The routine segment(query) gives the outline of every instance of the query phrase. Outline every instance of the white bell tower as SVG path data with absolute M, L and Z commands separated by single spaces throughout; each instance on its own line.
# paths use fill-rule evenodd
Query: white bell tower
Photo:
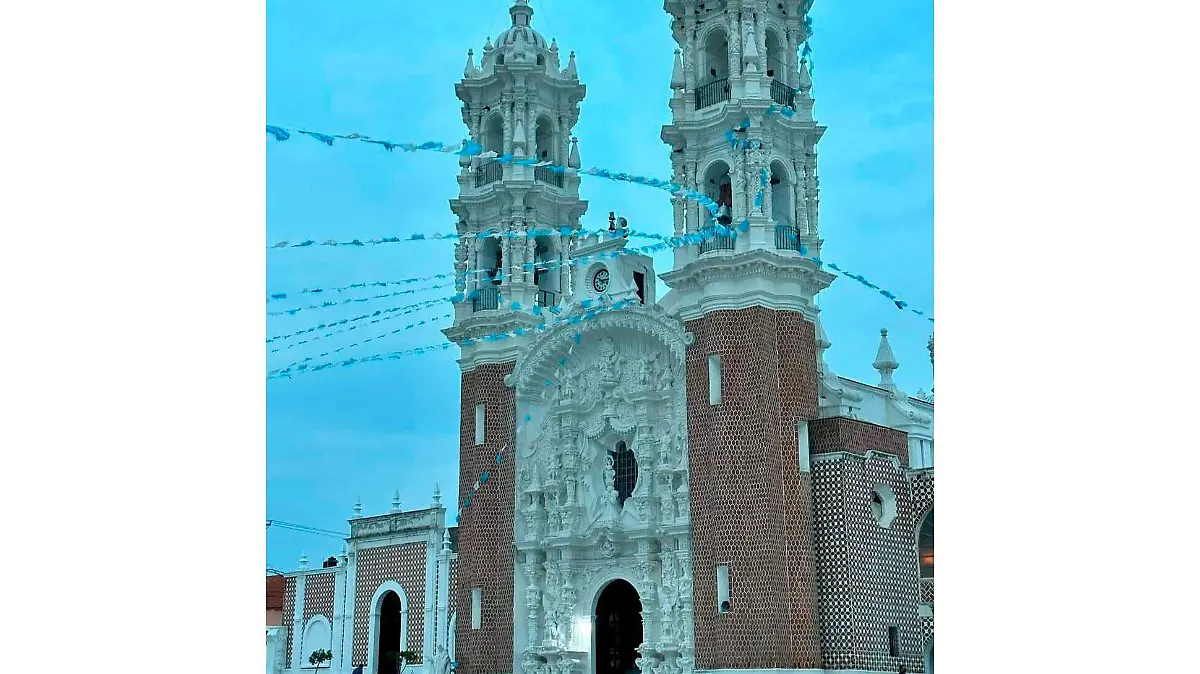
M 456 308 L 454 325 L 445 331 L 447 337 L 463 346 L 463 361 L 499 362 L 513 359 L 525 340 L 478 342 L 484 335 L 536 325 L 528 309 L 535 305 L 552 307 L 571 291 L 570 239 L 559 236 L 528 237 L 524 232 L 537 229 L 577 229 L 588 204 L 579 198 L 579 176 L 551 166 L 580 167 L 578 146 L 571 133 L 587 88 L 579 82 L 573 51 L 563 68 L 556 40 L 548 43 L 531 25 L 534 10 L 526 0 L 517 0 L 509 10 L 512 25 L 483 47 L 481 63 L 476 67 L 473 51 L 469 51 L 463 78 L 455 87 L 471 138 L 485 149 L 481 156 L 460 158 L 460 195 L 449 203 L 457 217 L 460 240 L 456 247 L 457 290 L 466 297 Z M 513 311 L 514 301 L 524 310 Z M 495 236 L 478 238 L 487 232 Z
M 664 7 L 673 16 L 672 31 L 678 46 L 671 83 L 672 123 L 663 127 L 661 137 L 672 149 L 673 181 L 707 195 L 721 206 L 716 219 L 698 204 L 680 197 L 673 197 L 675 236 L 724 224 L 735 232 L 731 236 L 717 235 L 699 245 L 676 249 L 674 269 L 661 277 L 673 290 L 667 308 L 687 319 L 706 313 L 704 307 L 732 309 L 752 306 L 813 312 L 815 295 L 833 279 L 799 254 L 801 247 L 810 255 L 820 257 L 816 145 L 825 129 L 814 122 L 809 71 L 797 52 L 809 35 L 805 20 L 809 1 L 788 0 L 667 0 Z

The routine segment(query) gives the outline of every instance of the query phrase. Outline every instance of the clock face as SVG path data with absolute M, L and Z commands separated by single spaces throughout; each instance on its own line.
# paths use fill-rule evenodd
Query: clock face
M 593 277 L 592 283 L 594 290 L 598 293 L 604 293 L 608 287 L 610 276 L 608 270 L 602 268 L 595 273 Z

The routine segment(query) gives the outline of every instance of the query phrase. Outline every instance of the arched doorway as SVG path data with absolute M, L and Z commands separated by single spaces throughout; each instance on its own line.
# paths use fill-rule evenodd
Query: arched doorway
M 643 642 L 642 605 L 636 589 L 625 580 L 617 579 L 608 584 L 601 592 L 597 601 L 595 619 L 595 650 L 596 674 L 640 674 L 639 670 L 635 663 L 639 656 L 638 649 Z
M 376 674 L 398 674 L 400 659 L 399 654 L 402 649 L 402 601 L 396 592 L 388 590 L 380 599 L 375 660 L 377 666 L 375 670 Z

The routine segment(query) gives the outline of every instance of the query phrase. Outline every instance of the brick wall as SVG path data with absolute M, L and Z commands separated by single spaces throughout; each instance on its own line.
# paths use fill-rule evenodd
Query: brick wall
M 903 467 L 897 468 L 889 457 L 877 456 L 870 459 L 854 455 L 833 460 L 813 462 L 817 564 L 820 582 L 824 667 L 828 669 L 858 669 L 896 672 L 902 663 L 914 674 L 923 670 L 922 655 L 925 638 L 923 623 L 918 613 L 919 591 L 916 537 L 921 512 Z M 881 526 L 872 512 L 870 495 L 880 484 L 889 487 L 896 496 L 896 518 L 886 527 Z M 892 626 L 899 628 L 900 657 L 889 655 L 888 628 Z
M 294 621 L 294 614 L 296 595 L 296 577 L 287 577 L 285 582 L 282 609 L 282 624 L 286 627 L 287 631 L 285 659 L 286 665 L 289 669 L 292 665 L 292 644 L 295 630 Z
M 812 455 L 842 451 L 863 455 L 870 450 L 882 451 L 899 456 L 903 467 L 909 466 L 907 433 L 857 420 L 840 417 L 815 420 L 809 427 L 810 446 Z
M 481 365 L 462 375 L 461 404 L 459 506 L 483 471 L 489 471 L 489 481 L 474 497 L 470 507 L 462 511 L 458 529 L 458 557 L 454 572 L 452 604 L 461 610 L 456 627 L 456 656 L 461 674 L 494 674 L 512 671 L 513 653 L 514 536 L 515 479 L 513 446 L 505 450 L 503 464 L 496 464 L 495 456 L 507 444 L 512 444 L 515 427 L 515 392 L 504 385 L 503 378 L 513 371 L 514 362 Z M 471 629 L 471 590 L 482 587 L 481 629 Z M 475 407 L 480 402 L 486 403 L 484 445 L 475 445 Z
M 333 573 L 321 573 L 307 576 L 305 582 L 305 604 L 302 614 L 302 622 L 306 625 L 309 619 L 318 614 L 326 617 L 332 625 L 334 610 L 335 579 Z
M 799 473 L 796 420 L 816 418 L 818 401 L 814 326 L 795 312 L 779 312 L 756 307 L 733 311 L 719 311 L 686 324 L 696 339 L 686 352 L 695 621 L 696 668 L 815 668 L 821 665 L 818 601 L 812 541 L 811 483 Z M 722 404 L 709 405 L 707 359 L 713 353 L 721 354 L 723 365 Z M 730 613 L 719 614 L 716 604 L 715 566 L 730 566 Z
M 407 614 L 406 648 L 421 655 L 423 639 L 426 563 L 426 543 L 415 542 L 398 545 L 359 549 L 357 562 L 353 640 L 353 666 L 366 665 L 375 655 L 368 652 L 370 623 L 373 610 L 371 599 L 382 584 L 388 581 L 395 581 L 403 588 L 408 601 L 406 606 Z

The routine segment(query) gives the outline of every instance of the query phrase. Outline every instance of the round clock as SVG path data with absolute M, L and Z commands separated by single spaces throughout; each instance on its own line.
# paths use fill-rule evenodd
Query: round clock
M 602 268 L 595 273 L 593 277 L 592 283 L 594 290 L 598 293 L 604 293 L 608 286 L 610 278 L 609 270 Z

